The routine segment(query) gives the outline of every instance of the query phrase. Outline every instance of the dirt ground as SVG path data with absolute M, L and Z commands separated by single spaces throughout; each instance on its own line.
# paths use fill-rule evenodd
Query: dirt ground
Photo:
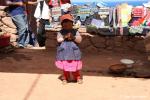
M 124 58 L 128 58 L 132 59 L 137 62 L 134 65 L 134 69 L 139 72 L 150 72 L 150 63 L 146 60 L 147 58 L 146 54 L 132 51 L 120 51 L 116 52 L 112 51 L 102 50 L 98 53 L 91 53 L 83 52 L 83 71 L 82 69 L 83 79 L 84 83 L 82 84 L 70 83 L 64 86 L 58 78 L 62 72 L 56 68 L 54 64 L 55 60 L 55 49 L 41 50 L 16 49 L 14 52 L 6 54 L 0 54 L 0 100 L 71 100 L 86 100 L 149 100 L 150 96 L 150 85 L 149 87 L 150 79 L 145 79 L 133 78 L 132 76 L 120 75 L 122 77 L 117 77 L 113 75 L 108 73 L 108 67 L 111 65 L 120 63 L 120 59 Z
M 14 51 L 14 52 L 6 54 L 0 54 L 0 72 L 22 73 L 31 73 L 50 74 L 57 74 L 61 73 L 55 66 L 55 49 L 41 50 L 36 50 L 22 49 L 18 49 Z M 147 62 L 147 57 L 145 53 L 141 53 L 133 51 L 121 51 L 116 52 L 112 51 L 103 50 L 98 53 L 90 53 L 82 52 L 83 69 L 82 71 L 83 75 L 100 76 L 111 76 L 108 72 L 108 67 L 114 64 L 116 64 L 120 63 L 120 60 L 126 58 L 132 59 L 136 62 L 134 65 L 134 69 L 138 70 L 141 72 L 145 71 L 150 72 L 147 70 L 150 70 L 150 64 L 148 60 Z

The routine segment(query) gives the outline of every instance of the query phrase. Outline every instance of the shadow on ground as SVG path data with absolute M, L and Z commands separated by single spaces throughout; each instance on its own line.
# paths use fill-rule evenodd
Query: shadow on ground
M 18 49 L 14 51 L 14 52 L 6 54 L 0 54 L 0 72 L 21 73 L 29 73 L 48 74 L 60 74 L 61 72 L 55 66 L 55 51 L 54 49 L 44 50 L 34 50 L 22 49 Z M 98 76 L 110 76 L 110 77 L 114 76 L 118 76 L 118 75 L 114 75 L 109 73 L 108 69 L 111 65 L 120 63 L 120 59 L 127 58 L 132 59 L 137 62 L 134 64 L 134 68 L 133 70 L 129 70 L 126 74 L 120 75 L 119 76 L 125 77 L 132 76 L 133 73 L 136 72 L 141 72 L 148 73 L 150 76 L 150 67 L 149 69 L 150 64 L 147 60 L 147 57 L 145 53 L 140 53 L 132 51 L 115 52 L 111 51 L 103 50 L 97 53 L 91 53 L 83 52 L 83 68 L 82 73 L 83 75 Z

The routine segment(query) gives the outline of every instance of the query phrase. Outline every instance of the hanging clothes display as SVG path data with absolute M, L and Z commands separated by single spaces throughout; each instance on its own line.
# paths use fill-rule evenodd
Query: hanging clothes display
M 132 10 L 132 17 L 144 17 L 145 13 L 144 11 L 144 7 L 142 6 L 137 6 L 136 8 L 135 6 Z
M 120 23 L 121 27 L 127 27 L 129 22 L 131 19 L 132 8 L 134 8 L 132 6 L 125 3 L 121 5 L 120 4 L 119 11 L 120 16 L 119 14 L 120 18 Z
M 35 18 L 38 19 L 49 19 L 50 17 L 50 11 L 49 7 L 46 3 L 45 0 L 43 0 L 43 5 L 41 6 L 40 2 L 38 2 L 34 15 Z

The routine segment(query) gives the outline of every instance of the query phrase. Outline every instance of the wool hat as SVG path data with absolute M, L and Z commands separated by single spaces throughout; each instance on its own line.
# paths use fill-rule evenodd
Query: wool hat
M 64 14 L 66 15 L 62 15 L 60 18 L 61 23 L 65 20 L 69 20 L 73 22 L 73 16 L 70 14 Z

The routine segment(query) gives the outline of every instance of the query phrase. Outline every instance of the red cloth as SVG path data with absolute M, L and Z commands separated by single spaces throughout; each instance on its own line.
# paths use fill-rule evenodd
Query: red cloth
M 50 6 L 57 6 L 68 3 L 71 3 L 70 0 L 60 0 L 60 5 L 58 1 L 59 0 L 54 0 L 54 2 L 51 1 L 53 0 L 50 0 L 49 3 Z
M 59 6 L 59 4 L 58 0 L 50 0 L 49 3 L 50 6 L 55 7 Z
M 132 13 L 133 17 L 143 17 L 144 15 L 144 8 L 143 7 L 137 8 L 139 7 L 135 7 L 134 9 L 133 7 Z
M 64 71 L 63 74 L 64 72 L 64 79 L 67 80 L 70 78 L 70 72 L 72 74 L 74 79 L 77 80 L 81 78 L 80 72 L 79 71 L 73 72 Z
M 150 22 L 149 21 L 147 25 L 150 26 Z
M 60 0 L 60 4 L 63 5 L 61 4 L 71 3 L 70 0 Z

